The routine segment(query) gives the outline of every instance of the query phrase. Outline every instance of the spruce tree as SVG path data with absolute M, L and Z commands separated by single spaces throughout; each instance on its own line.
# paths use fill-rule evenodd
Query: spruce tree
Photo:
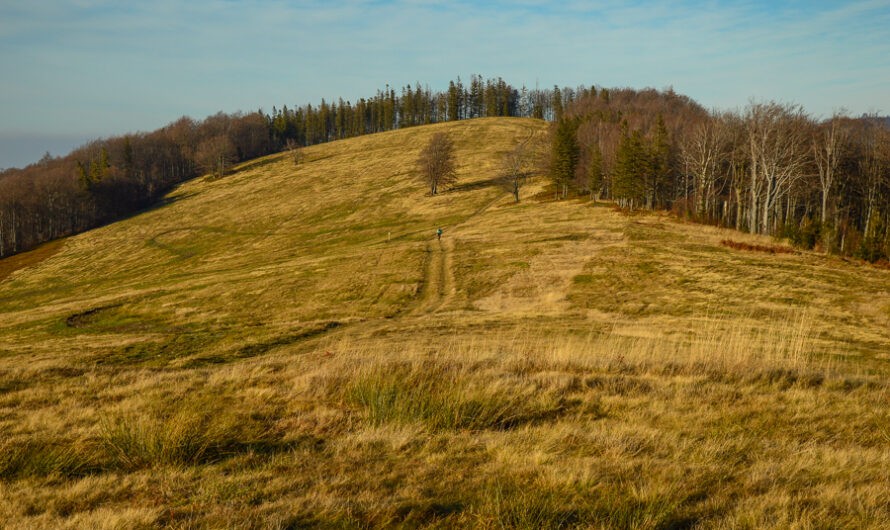
M 616 156 L 612 190 L 613 196 L 621 206 L 632 209 L 642 202 L 645 192 L 645 180 L 649 170 L 649 163 L 647 150 L 640 132 L 636 130 L 629 134 L 624 124 L 624 133 L 619 144 Z
M 553 119 L 558 122 L 562 120 L 564 111 L 562 101 L 562 94 L 558 86 L 554 86 L 554 88 L 551 97 L 551 105 L 553 112 Z
M 646 203 L 649 208 L 661 207 L 666 206 L 672 185 L 673 165 L 671 144 L 664 121 L 663 116 L 659 113 L 650 149 L 651 170 L 647 177 Z
M 576 136 L 577 124 L 575 120 L 562 119 L 556 123 L 551 149 L 550 175 L 555 187 L 555 196 L 558 201 L 560 193 L 564 199 L 567 195 L 568 187 L 574 177 L 579 155 L 579 148 Z
M 598 201 L 602 193 L 603 183 L 603 156 L 598 144 L 594 142 L 590 148 L 589 158 L 587 168 L 587 185 L 590 195 L 591 200 Z

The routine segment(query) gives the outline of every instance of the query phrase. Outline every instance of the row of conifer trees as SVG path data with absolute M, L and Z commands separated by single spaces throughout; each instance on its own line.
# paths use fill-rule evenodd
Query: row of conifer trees
M 853 118 L 841 115 L 818 121 L 793 104 L 751 103 L 743 110 L 724 112 L 708 111 L 694 101 L 672 91 L 589 88 L 518 89 L 501 80 L 472 76 L 466 84 L 459 78 L 439 93 L 417 84 L 396 90 L 388 86 L 369 98 L 276 109 L 269 113 L 219 113 L 200 121 L 185 117 L 155 131 L 95 140 L 62 157 L 47 156 L 26 168 L 0 171 L 0 257 L 17 253 L 53 239 L 77 233 L 133 213 L 156 203 L 173 185 L 204 173 L 220 177 L 235 163 L 279 151 L 288 145 L 302 146 L 416 125 L 488 116 L 533 117 L 553 121 L 548 166 L 556 198 L 577 194 L 613 200 L 624 208 L 671 209 L 691 219 L 758 233 L 786 236 L 801 246 L 877 260 L 890 256 L 890 129 L 887 122 L 872 115 Z
M 10 169 L 0 172 L 0 258 L 30 249 L 44 242 L 83 231 L 131 214 L 154 204 L 176 184 L 203 174 L 222 176 L 232 164 L 279 151 L 289 144 L 305 146 L 338 139 L 422 124 L 487 116 L 532 116 L 549 119 L 586 89 L 517 89 L 501 79 L 486 79 L 474 74 L 466 84 L 460 78 L 450 83 L 446 92 L 433 92 L 428 87 L 406 86 L 398 92 L 389 86 L 370 97 L 351 102 L 340 99 L 335 103 L 323 102 L 265 112 L 217 114 L 200 121 L 185 117 L 153 132 L 128 134 L 92 141 L 64 156 L 54 157 L 47 153 L 41 160 L 22 169 Z

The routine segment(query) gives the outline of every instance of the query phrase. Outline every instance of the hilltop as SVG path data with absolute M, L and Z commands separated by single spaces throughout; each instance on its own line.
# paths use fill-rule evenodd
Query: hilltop
M 520 203 L 496 184 L 501 157 L 519 143 L 544 138 L 546 122 L 520 118 L 486 118 L 401 129 L 308 147 L 299 166 L 283 153 L 248 161 L 223 178 L 196 178 L 177 187 L 161 205 L 131 218 L 72 237 L 0 273 L 0 518 L 18 527 L 378 527 L 403 526 L 688 528 L 693 527 L 886 526 L 890 521 L 885 498 L 889 467 L 890 415 L 886 409 L 890 355 L 890 271 L 816 253 L 796 251 L 770 238 L 683 222 L 665 213 L 627 215 L 607 203 L 553 199 L 541 177 L 528 186 Z M 444 131 L 456 142 L 459 184 L 447 192 L 430 198 L 414 167 L 418 153 L 433 134 Z

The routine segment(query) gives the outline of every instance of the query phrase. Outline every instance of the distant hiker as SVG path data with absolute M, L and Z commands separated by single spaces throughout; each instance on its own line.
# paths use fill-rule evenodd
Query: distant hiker
M 443 231 L 442 228 L 438 228 L 436 232 L 438 240 L 441 240 L 442 235 Z

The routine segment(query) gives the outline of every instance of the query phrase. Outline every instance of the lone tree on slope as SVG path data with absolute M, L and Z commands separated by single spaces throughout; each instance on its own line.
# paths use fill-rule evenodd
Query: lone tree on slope
M 456 168 L 454 152 L 454 145 L 446 133 L 439 132 L 433 135 L 428 144 L 421 152 L 418 163 L 423 178 L 430 188 L 431 195 L 436 195 L 440 189 L 453 184 L 456 180 Z
M 285 147 L 293 161 L 294 165 L 300 165 L 304 158 L 303 148 L 299 144 L 298 142 L 292 139 L 288 139 Z
M 503 188 L 508 191 L 514 196 L 515 202 L 520 202 L 520 191 L 527 181 L 531 173 L 531 161 L 532 155 L 528 146 L 525 142 L 518 145 L 504 156 L 501 163 L 501 177 L 500 181 Z

